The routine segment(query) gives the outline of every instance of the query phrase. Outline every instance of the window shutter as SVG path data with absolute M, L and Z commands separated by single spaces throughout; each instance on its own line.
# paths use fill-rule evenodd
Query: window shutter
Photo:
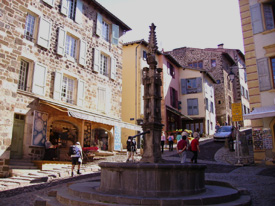
M 198 115 L 199 114 L 198 107 L 198 99 L 193 99 L 193 115 Z
M 80 46 L 79 59 L 79 64 L 84 65 L 82 66 L 86 66 L 86 59 L 87 43 L 85 41 L 81 40 L 80 42 Z
M 105 105 L 106 113 L 109 114 L 111 112 L 112 100 L 111 96 L 112 97 L 111 93 L 110 88 L 107 88 L 106 91 L 106 96 L 105 103 L 106 107 Z
M 274 28 L 274 20 L 272 8 L 272 5 L 268 4 L 263 4 L 263 8 L 264 14 L 265 24 L 266 30 L 270 30 Z
M 178 98 L 178 91 L 175 90 L 175 106 L 178 110 L 179 109 Z
M 116 59 L 112 57 L 111 60 L 111 79 L 115 80 L 116 78 Z
M 51 21 L 48 20 L 42 17 L 40 20 L 38 35 L 37 40 L 37 44 L 43 47 L 48 49 L 50 45 L 51 28 Z
M 171 86 L 169 90 L 171 91 L 169 91 L 170 93 L 170 105 L 173 105 L 173 90 Z
M 258 3 L 250 7 L 251 14 L 251 18 L 253 30 L 253 34 L 257 34 L 258 33 L 263 32 L 263 27 L 261 11 L 261 4 Z
M 98 111 L 99 111 L 105 112 L 106 110 L 106 106 L 105 108 L 106 102 L 106 89 L 104 88 L 98 88 Z
M 77 3 L 75 17 L 75 22 L 79 23 L 80 25 L 82 22 L 82 16 L 83 6 L 83 2 L 81 0 L 77 0 Z
M 44 2 L 53 7 L 54 5 L 54 1 L 56 0 L 43 0 Z
M 99 50 L 95 48 L 94 51 L 94 68 L 92 69 L 96 72 L 99 72 L 100 64 L 100 51 Z
M 54 88 L 53 98 L 56 100 L 61 100 L 61 92 L 62 88 L 63 74 L 62 72 L 56 71 L 55 73 Z
M 188 111 L 188 115 L 193 115 L 193 111 L 192 104 L 193 103 L 192 99 L 188 99 L 187 102 Z
M 44 65 L 39 63 L 35 63 L 33 78 L 32 92 L 39 95 L 43 95 L 44 97 L 45 93 L 46 81 L 47 67 Z
M 77 105 L 79 106 L 83 106 L 84 104 L 85 95 L 84 90 L 85 92 L 84 88 L 85 90 L 85 82 L 83 80 L 79 79 L 78 80 L 78 86 L 77 101 Z
M 272 86 L 271 85 L 270 76 L 270 72 L 268 66 L 268 58 L 260 58 L 262 59 L 257 59 L 257 67 L 258 71 L 259 83 L 260 91 L 270 90 Z
M 69 0 L 62 0 L 61 5 L 61 13 L 65 15 L 66 16 L 68 16 L 69 10 Z
M 187 90 L 186 85 L 187 81 L 186 83 L 186 79 L 181 79 L 181 93 L 183 94 L 187 94 Z
M 196 78 L 196 83 L 197 93 L 201 93 L 202 91 L 202 79 L 203 78 L 200 77 Z
M 102 15 L 99 13 L 97 13 L 97 21 L 96 34 L 99 36 L 101 36 L 102 32 Z
M 58 38 L 57 53 L 58 54 L 64 56 L 65 52 L 65 45 L 66 35 L 66 31 L 64 29 L 60 28 L 59 27 Z
M 119 41 L 119 26 L 115 24 L 112 24 L 112 42 L 113 44 L 118 45 Z

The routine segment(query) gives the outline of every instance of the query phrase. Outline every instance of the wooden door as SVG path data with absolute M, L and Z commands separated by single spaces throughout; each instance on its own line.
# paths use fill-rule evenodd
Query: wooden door
M 23 146 L 24 128 L 25 123 L 24 118 L 24 116 L 22 115 L 15 115 L 14 123 L 13 128 L 12 138 L 11 149 L 11 159 L 21 159 L 23 155 Z

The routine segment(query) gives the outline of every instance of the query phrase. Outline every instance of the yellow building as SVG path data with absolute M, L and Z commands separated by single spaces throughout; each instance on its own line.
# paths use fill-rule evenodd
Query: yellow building
M 275 74 L 275 21 L 274 23 L 275 15 L 275 0 L 239 0 L 245 51 L 246 65 L 248 85 L 249 89 L 251 113 L 244 115 L 244 119 L 252 119 L 252 132 L 254 151 L 254 161 L 257 163 L 275 164 L 275 154 L 274 134 L 275 124 Z

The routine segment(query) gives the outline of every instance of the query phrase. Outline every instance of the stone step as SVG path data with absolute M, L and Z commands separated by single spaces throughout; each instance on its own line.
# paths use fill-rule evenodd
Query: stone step
M 100 180 L 95 180 L 91 182 L 85 182 L 72 184 L 68 184 L 67 189 L 61 188 L 56 191 L 56 198 L 58 202 L 64 205 L 80 205 L 78 206 L 86 205 L 84 206 L 93 205 L 168 205 L 223 205 L 232 205 L 237 206 L 246 205 L 250 205 L 251 200 L 249 195 L 243 195 L 237 190 L 233 188 L 220 186 L 208 185 L 206 186 L 207 188 L 206 192 L 196 195 L 191 196 L 173 197 L 148 198 L 131 196 L 115 195 L 101 193 L 96 190 L 100 184 Z
M 37 169 L 27 169 L 23 168 L 25 169 L 10 169 L 10 172 L 11 176 L 18 176 L 25 175 L 31 172 L 35 172 L 40 171 L 40 170 L 36 168 Z

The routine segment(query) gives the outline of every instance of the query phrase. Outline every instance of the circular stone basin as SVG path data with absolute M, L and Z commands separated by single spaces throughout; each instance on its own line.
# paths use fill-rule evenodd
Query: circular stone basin
M 98 165 L 101 167 L 101 182 L 98 191 L 111 194 L 124 195 L 131 195 L 147 197 L 173 197 L 198 194 L 205 191 L 205 173 L 206 165 L 200 164 L 180 164 L 148 163 L 125 163 L 103 162 Z

